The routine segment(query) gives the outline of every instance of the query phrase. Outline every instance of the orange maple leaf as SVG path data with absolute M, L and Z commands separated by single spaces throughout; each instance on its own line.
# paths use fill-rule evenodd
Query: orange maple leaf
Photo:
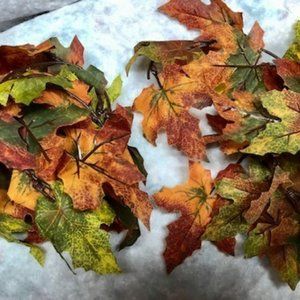
M 117 108 L 101 129 L 83 129 L 77 128 L 69 130 L 68 134 L 75 142 L 77 157 L 69 153 L 69 156 L 58 176 L 64 183 L 65 192 L 72 197 L 74 208 L 82 210 L 94 209 L 98 207 L 105 194 L 108 193 L 111 197 L 120 199 L 125 205 L 129 206 L 135 215 L 148 227 L 152 207 L 149 201 L 147 194 L 139 189 L 138 184 L 145 179 L 133 162 L 127 148 L 127 143 L 130 135 L 132 116 L 126 109 L 119 106 Z

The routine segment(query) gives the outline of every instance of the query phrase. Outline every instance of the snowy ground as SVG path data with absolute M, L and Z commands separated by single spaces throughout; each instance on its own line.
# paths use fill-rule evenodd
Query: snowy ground
M 270 270 L 268 263 L 257 259 L 244 260 L 238 251 L 237 258 L 226 257 L 207 242 L 169 276 L 165 275 L 163 262 L 161 257 L 164 247 L 163 240 L 167 234 L 166 225 L 177 217 L 155 210 L 151 219 L 151 233 L 142 226 L 142 236 L 135 245 L 116 254 L 120 265 L 125 272 L 121 275 L 100 277 L 91 272 L 86 273 L 79 271 L 77 277 L 72 274 L 50 245 L 45 245 L 47 252 L 47 262 L 44 269 L 40 268 L 30 256 L 26 248 L 0 240 L 0 299 L 140 299 L 232 299 L 299 299 L 300 287 L 294 292 L 279 282 L 277 275 Z M 104 71 L 110 81 L 120 72 L 124 80 L 124 88 L 119 103 L 125 105 L 131 105 L 133 100 L 148 83 L 145 78 L 145 66 L 138 64 L 127 79 L 124 73 L 124 66 L 131 55 L 133 46 L 141 40 L 191 39 L 196 36 L 196 32 L 189 32 L 182 26 L 155 11 L 157 7 L 167 1 L 161 0 L 84 0 L 54 12 L 38 17 L 0 34 L 0 44 L 38 43 L 52 36 L 57 36 L 67 45 L 76 33 L 86 48 L 86 63 L 95 65 Z M 300 14 L 298 0 L 259 0 L 245 1 L 231 0 L 226 2 L 234 9 L 243 10 L 247 31 L 256 19 L 266 31 L 266 48 L 281 55 L 291 38 L 291 26 Z M 149 193 L 154 193 L 164 186 L 173 186 L 185 180 L 187 176 L 187 159 L 178 152 L 167 145 L 165 135 L 160 135 L 156 148 L 146 142 L 142 136 L 140 115 L 135 116 L 131 145 L 138 147 L 145 160 L 145 165 L 149 174 L 146 189 Z M 217 149 L 210 149 L 208 155 L 210 162 L 205 165 L 211 169 L 214 176 L 219 169 L 226 167 L 227 161 Z M 200 127 L 206 134 L 207 130 L 205 122 L 201 122 Z M 116 236 L 112 239 L 114 243 L 120 238 Z

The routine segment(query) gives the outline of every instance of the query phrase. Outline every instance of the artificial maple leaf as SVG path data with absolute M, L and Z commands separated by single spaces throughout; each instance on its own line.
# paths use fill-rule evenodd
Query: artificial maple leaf
M 33 211 L 30 210 L 20 205 L 13 203 L 8 197 L 6 190 L 0 189 L 0 236 L 10 242 L 18 243 L 26 246 L 30 248 L 30 253 L 38 262 L 42 266 L 44 265 L 45 259 L 44 251 L 39 247 L 31 243 L 27 240 L 21 240 L 17 238 L 14 234 L 19 233 L 23 233 L 22 234 L 30 232 L 31 226 L 24 221 L 27 216 L 33 217 Z
M 205 30 L 209 26 L 218 23 L 225 23 L 236 28 L 241 30 L 243 28 L 243 24 L 242 13 L 236 13 L 230 10 L 224 2 L 220 0 L 212 0 L 209 5 L 205 4 L 201 1 L 197 0 L 171 0 L 166 4 L 160 7 L 159 10 L 174 18 L 178 19 L 182 23 L 186 25 L 190 29 L 196 29 Z
M 264 43 L 263 39 L 264 33 L 263 29 L 262 29 L 257 21 L 256 21 L 253 26 L 249 34 L 249 46 L 255 51 L 259 51 L 264 48 Z
M 15 103 L 22 103 L 28 105 L 35 99 L 39 97 L 46 88 L 47 84 L 53 84 L 59 86 L 63 88 L 72 88 L 72 83 L 66 78 L 60 75 L 54 76 L 50 76 L 48 75 L 35 77 L 31 78 L 29 74 L 28 76 L 23 78 L 17 79 L 13 79 L 0 83 L 0 104 L 5 106 L 10 96 L 14 99 Z
M 270 199 L 273 194 L 278 190 L 280 186 L 284 184 L 286 188 L 287 187 L 292 185 L 292 183 L 289 178 L 289 173 L 285 172 L 279 167 L 277 167 L 274 172 L 273 176 L 272 181 L 268 190 L 262 193 L 258 199 L 252 200 L 250 206 L 246 212 L 244 213 L 244 217 L 249 224 L 252 224 L 256 222 L 270 202 Z
M 148 228 L 149 226 L 149 220 L 152 208 L 148 200 L 148 196 L 138 188 L 138 183 L 144 180 L 144 176 L 140 172 L 133 162 L 127 150 L 127 143 L 130 136 L 132 116 L 127 110 L 119 106 L 116 110 L 106 122 L 101 129 L 81 130 L 76 129 L 69 132 L 77 144 L 78 157 L 69 156 L 68 160 L 58 175 L 64 182 L 64 189 L 72 198 L 74 207 L 81 210 L 94 209 L 98 207 L 104 195 L 103 187 L 104 183 L 112 198 L 117 197 L 121 198 L 125 205 L 129 206 L 135 215 L 139 217 Z
M 153 196 L 158 205 L 170 212 L 180 212 L 181 214 L 178 220 L 168 225 L 169 233 L 166 241 L 167 245 L 164 254 L 164 258 L 166 263 L 167 271 L 170 272 L 181 263 L 196 250 L 201 247 L 201 237 L 205 230 L 206 225 L 210 222 L 213 204 L 215 200 L 211 195 L 212 187 L 212 181 L 210 172 L 206 170 L 198 163 L 190 163 L 190 173 L 188 181 L 185 183 L 172 188 L 164 188 Z
M 231 164 L 217 176 L 215 187 L 218 195 L 225 199 L 232 201 L 232 203 L 224 206 L 219 209 L 219 213 L 215 215 L 212 221 L 208 226 L 204 234 L 204 238 L 213 241 L 217 241 L 234 237 L 239 233 L 244 233 L 248 230 L 249 226 L 243 216 L 243 215 L 248 209 L 252 200 L 256 200 L 260 197 L 261 193 L 268 190 L 271 175 L 268 169 L 260 164 L 256 161 L 251 161 L 249 168 L 249 173 L 245 172 L 241 166 L 236 164 Z
M 118 250 L 122 250 L 126 247 L 133 245 L 140 236 L 140 230 L 138 220 L 132 212 L 130 208 L 123 203 L 118 201 L 118 199 L 114 199 L 106 194 L 105 199 L 108 203 L 113 209 L 116 214 L 116 217 L 113 223 L 108 227 L 107 225 L 106 227 L 102 226 L 103 229 L 107 229 L 109 231 L 114 231 L 121 232 L 125 230 L 127 231 L 125 236 L 118 246 Z
M 219 250 L 225 253 L 226 254 L 230 254 L 228 255 L 234 256 L 234 254 L 236 243 L 236 239 L 234 238 L 226 238 L 224 239 L 219 241 L 215 241 L 214 243 L 218 249 Z
M 35 53 L 49 52 L 53 53 L 55 56 L 64 61 L 67 63 L 83 66 L 84 62 L 83 54 L 84 52 L 84 48 L 77 36 L 75 36 L 72 41 L 69 47 L 70 48 L 65 48 L 59 41 L 57 38 L 51 38 L 37 46 L 34 52 Z
M 36 158 L 36 166 L 35 170 L 38 177 L 45 181 L 51 181 L 55 180 L 57 175 L 56 171 L 59 165 L 63 158 L 64 150 L 70 148 L 70 140 L 56 135 L 57 134 L 51 134 L 43 139 L 40 144 L 47 156 L 47 157 L 42 153 L 38 154 Z
M 33 45 L 24 45 L 22 46 L 0 46 L 0 55 L 1 59 L 0 70 L 0 75 L 6 74 L 13 70 L 25 69 L 33 64 L 41 62 L 47 60 L 47 56 L 43 53 L 38 53 L 35 55 L 33 53 L 35 49 Z
M 259 66 L 261 66 L 261 74 L 263 83 L 267 91 L 273 90 L 275 89 L 280 91 L 283 90 L 284 86 L 284 83 L 281 77 L 278 75 L 276 66 L 272 64 L 268 63 L 263 63 Z
M 126 67 L 127 75 L 131 67 L 135 62 L 139 56 L 144 56 L 148 58 L 152 62 L 164 65 L 171 64 L 176 62 L 182 65 L 185 64 L 202 55 L 202 48 L 205 52 L 205 48 L 210 46 L 214 41 L 207 42 L 189 41 L 143 41 L 138 43 L 134 48 L 134 54 L 128 63 Z
M 293 43 L 290 46 L 286 52 L 284 56 L 284 58 L 290 59 L 295 61 L 300 62 L 300 20 L 298 20 L 295 25 L 294 28 L 295 35 Z
M 43 197 L 39 199 L 36 211 L 36 223 L 43 237 L 51 241 L 58 252 L 60 253 L 67 251 L 71 256 L 74 268 L 78 268 L 82 267 L 86 270 L 92 270 L 100 274 L 115 273 L 120 271 L 116 261 L 110 249 L 108 233 L 100 229 L 101 224 L 109 224 L 113 222 L 114 216 L 112 209 L 108 206 L 106 202 L 102 202 L 101 207 L 95 211 L 89 212 L 79 212 L 73 209 L 72 200 L 68 195 L 63 192 L 63 188 L 60 183 L 56 182 L 53 186 L 55 201 L 54 203 Z
M 11 179 L 7 194 L 10 199 L 14 201 L 14 203 L 18 204 L 31 210 L 34 211 L 36 206 L 37 201 L 41 194 L 34 189 L 31 182 L 29 177 L 26 173 L 17 171 L 18 170 L 14 170 Z
M 30 210 L 22 206 L 12 202 L 8 197 L 7 192 L 6 190 L 0 189 L 0 213 L 3 213 L 12 216 L 12 217 L 24 220 L 27 215 L 31 216 L 33 212 Z
M 300 122 L 299 116 L 300 98 L 299 94 L 291 91 L 285 90 L 281 92 L 275 90 L 264 93 L 259 97 L 263 106 L 269 113 L 269 114 L 275 118 L 279 118 L 279 121 L 269 122 L 263 130 L 255 137 L 251 141 L 249 146 L 241 151 L 245 153 L 250 153 L 258 155 L 263 155 L 267 153 L 279 153 L 288 152 L 293 154 L 297 153 L 300 149 L 299 139 L 300 135 Z
M 256 227 L 249 232 L 244 245 L 245 257 L 262 256 L 266 256 L 270 259 L 271 264 L 277 271 L 282 280 L 287 282 L 293 290 L 296 286 L 299 280 L 299 261 L 295 254 L 297 251 L 297 246 L 300 229 L 299 218 L 299 205 L 291 203 L 284 189 L 279 189 L 271 196 L 269 205 L 256 224 Z
M 285 85 L 292 90 L 299 93 L 300 91 L 300 63 L 291 60 L 285 59 L 276 59 L 275 62 L 278 74 L 281 76 L 284 81 Z
M 166 130 L 169 144 L 173 145 L 186 154 L 191 158 L 197 159 L 205 157 L 205 148 L 202 139 L 198 123 L 198 119 L 189 114 L 188 109 L 192 107 L 201 108 L 211 104 L 211 99 L 203 93 L 211 87 L 218 84 L 221 79 L 221 74 L 218 78 L 218 71 L 214 76 L 215 81 L 212 79 L 207 86 L 206 81 L 200 82 L 199 77 L 204 78 L 207 70 L 204 65 L 190 63 L 184 69 L 175 65 L 169 65 L 160 76 L 162 88 L 158 89 L 153 85 L 143 90 L 141 94 L 134 100 L 133 110 L 140 112 L 144 115 L 143 123 L 143 130 L 145 138 L 154 145 L 159 131 Z
M 224 95 L 219 96 L 217 95 L 213 96 L 213 103 L 219 115 L 208 115 L 208 122 L 217 133 L 217 135 L 207 136 L 204 137 L 206 143 L 219 142 L 221 145 L 221 149 L 227 154 L 237 153 L 238 151 L 248 145 L 252 138 L 258 134 L 260 130 L 264 128 L 267 123 L 271 121 L 268 117 L 261 115 L 255 102 L 254 97 L 252 94 L 246 91 L 235 91 L 232 95 L 232 99 Z
M 35 166 L 35 161 L 34 156 L 27 151 L 26 145 L 20 136 L 19 131 L 20 126 L 16 121 L 9 123 L 0 121 L 0 161 L 5 164 L 9 168 L 15 168 L 20 170 L 29 169 L 33 169 Z
M 299 280 L 299 276 L 297 272 L 299 262 L 292 256 L 290 256 L 291 252 L 295 250 L 298 237 L 300 231 L 299 216 L 299 207 L 298 203 L 290 201 L 287 191 L 293 184 L 293 180 L 299 171 L 293 162 L 293 159 L 289 161 L 281 157 L 276 165 L 278 166 L 269 167 L 263 166 L 258 160 L 250 162 L 248 175 L 240 165 L 231 165 L 218 174 L 216 181 L 216 194 L 234 202 L 228 203 L 221 207 L 207 228 L 204 237 L 214 241 L 222 240 L 225 238 L 233 237 L 238 233 L 242 233 L 247 234 L 244 246 L 245 257 L 262 256 L 266 256 L 270 259 L 272 266 L 276 269 L 283 280 L 288 282 L 293 289 Z M 290 265 L 290 272 L 287 270 Z

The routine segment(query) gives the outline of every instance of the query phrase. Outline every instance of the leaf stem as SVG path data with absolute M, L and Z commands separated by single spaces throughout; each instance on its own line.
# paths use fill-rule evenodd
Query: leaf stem
M 263 48 L 262 51 L 263 52 L 271 56 L 276 59 L 277 59 L 281 58 L 272 52 L 268 50 Z
M 36 176 L 34 170 L 28 169 L 23 171 L 28 176 L 32 183 L 32 187 L 39 192 L 44 196 L 52 201 L 55 201 L 55 199 L 51 194 L 53 193 L 50 185 L 46 182 L 40 178 Z
M 24 127 L 27 132 L 38 146 L 41 151 L 41 152 L 45 158 L 48 162 L 51 162 L 51 160 L 48 155 L 46 151 L 44 150 L 42 146 L 38 140 L 32 132 L 29 127 L 22 118 L 16 117 L 13 118 Z M 19 134 L 20 136 L 20 131 Z

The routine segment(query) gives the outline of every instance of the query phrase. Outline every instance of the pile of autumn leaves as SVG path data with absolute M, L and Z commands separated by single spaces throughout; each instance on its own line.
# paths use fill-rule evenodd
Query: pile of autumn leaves
M 119 106 L 112 112 L 111 104 L 119 94 L 122 83 L 118 76 L 110 87 L 106 88 L 106 81 L 102 72 L 93 66 L 83 69 L 83 48 L 76 36 L 69 48 L 64 48 L 57 39 L 51 39 L 36 47 L 28 45 L 14 47 L 0 46 L 0 159 L 1 163 L 0 194 L 0 235 L 10 241 L 24 244 L 30 248 L 30 252 L 43 266 L 45 258 L 44 250 L 38 245 L 45 241 L 50 241 L 58 253 L 69 252 L 74 268 L 82 268 L 102 274 L 120 271 L 110 247 L 108 231 L 112 229 L 119 231 L 127 230 L 127 234 L 119 246 L 120 249 L 133 244 L 140 234 L 137 217 L 149 228 L 149 219 L 152 208 L 147 194 L 139 189 L 139 182 L 144 181 L 146 173 L 143 168 L 143 161 L 136 149 L 127 146 L 131 131 L 132 115 L 129 109 Z M 26 234 L 22 239 L 16 233 Z
M 180 212 L 180 217 L 168 226 L 169 231 L 164 256 L 168 272 L 170 272 L 201 246 L 201 240 L 210 240 L 222 251 L 234 256 L 235 236 L 241 233 L 244 237 L 244 257 L 268 257 L 272 266 L 277 270 L 281 278 L 294 289 L 299 281 L 300 271 L 300 155 L 300 58 L 300 23 L 295 24 L 296 38 L 282 59 L 264 48 L 263 31 L 256 22 L 248 35 L 243 32 L 242 14 L 233 12 L 220 0 L 213 0 L 207 5 L 198 0 L 172 0 L 161 7 L 160 11 L 178 20 L 190 29 L 201 31 L 201 35 L 194 41 L 141 42 L 135 48 L 135 54 L 126 67 L 128 71 L 139 55 L 150 60 L 148 75 L 152 74 L 157 80 L 157 85 L 152 85 L 144 89 L 134 102 L 133 109 L 143 114 L 143 133 L 148 141 L 154 145 L 159 131 L 165 131 L 169 143 L 185 154 L 190 160 L 188 182 L 173 188 L 164 188 L 153 196 L 156 204 L 170 212 Z M 218 145 L 225 154 L 237 157 L 237 162 L 229 165 L 212 180 L 210 171 L 204 169 L 198 161 L 206 159 L 206 148 Z M 215 107 L 215 114 L 206 117 L 215 134 L 203 136 L 199 128 L 199 120 L 190 113 L 191 108 L 201 109 L 208 106 Z M 261 63 L 262 54 L 272 55 L 274 59 L 272 63 Z
M 132 110 L 143 114 L 143 130 L 145 138 L 154 145 L 159 132 L 166 131 L 169 144 L 181 151 L 190 159 L 188 182 L 173 188 L 164 188 L 152 197 L 158 206 L 171 212 L 180 212 L 180 217 L 170 225 L 164 255 L 167 271 L 170 272 L 201 246 L 201 240 L 210 240 L 222 251 L 234 256 L 236 234 L 244 234 L 244 257 L 267 256 L 284 281 L 294 288 L 299 280 L 300 184 L 300 97 L 300 23 L 296 24 L 296 38 L 282 59 L 264 49 L 263 31 L 256 22 L 248 35 L 243 32 L 242 14 L 233 12 L 220 0 L 213 0 L 208 6 L 199 0 L 172 0 L 159 9 L 189 27 L 201 31 L 201 35 L 194 41 L 141 42 L 135 48 L 135 53 L 127 66 L 127 72 L 139 55 L 149 59 L 148 76 L 153 75 L 158 83 L 144 89 L 134 102 Z M 119 106 L 113 111 L 110 106 L 120 93 L 121 81 L 119 77 L 108 88 L 103 73 L 93 66 L 83 69 L 83 48 L 76 37 L 69 48 L 65 48 L 55 39 L 51 39 L 36 47 L 29 45 L 15 47 L 0 46 L 0 159 L 1 163 L 0 194 L 0 235 L 10 241 L 21 243 L 29 247 L 31 253 L 40 263 L 44 264 L 44 253 L 38 244 L 50 240 L 58 253 L 69 252 L 74 269 L 81 267 L 101 274 L 118 272 L 119 268 L 110 248 L 108 231 L 128 230 L 119 249 L 133 244 L 140 235 L 138 219 L 148 228 L 152 205 L 147 194 L 139 189 L 139 183 L 145 181 L 147 174 L 143 166 L 143 160 L 136 149 L 128 146 L 132 121 L 131 109 Z M 238 162 L 231 164 L 213 180 L 209 171 L 203 168 L 199 161 L 206 159 L 206 148 L 219 145 L 224 154 L 238 156 Z M 199 120 L 190 113 L 191 108 L 201 109 L 213 105 L 216 113 L 206 117 L 215 134 L 203 136 L 199 128 Z M 263 52 L 275 57 L 273 63 L 261 63 Z M 14 233 L 27 233 L 24 239 Z

